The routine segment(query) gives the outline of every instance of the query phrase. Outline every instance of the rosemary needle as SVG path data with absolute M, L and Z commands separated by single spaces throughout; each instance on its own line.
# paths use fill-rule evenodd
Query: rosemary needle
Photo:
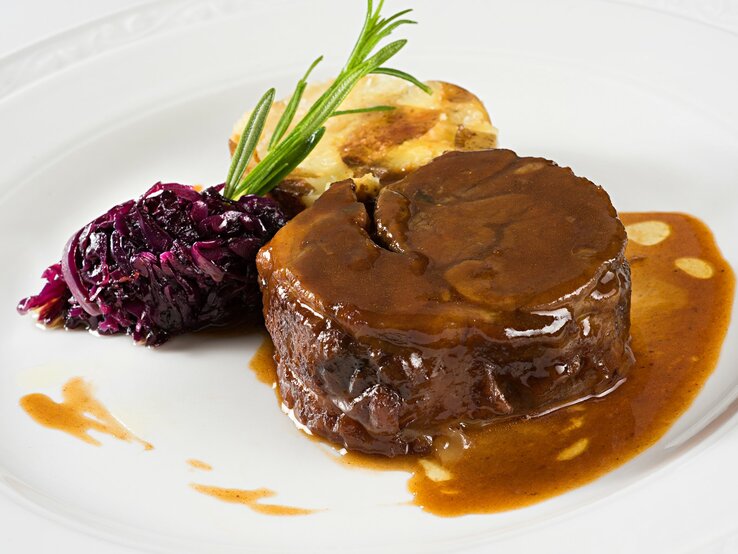
M 397 108 L 393 106 L 383 105 L 374 106 L 365 108 L 360 108 L 344 110 L 337 110 L 333 112 L 332 117 L 343 115 L 376 112 L 391 111 Z

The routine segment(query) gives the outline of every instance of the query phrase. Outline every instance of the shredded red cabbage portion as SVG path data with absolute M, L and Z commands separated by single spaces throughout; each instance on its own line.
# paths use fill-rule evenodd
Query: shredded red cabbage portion
M 174 335 L 213 325 L 223 325 L 241 321 L 261 307 L 255 264 L 256 253 L 287 221 L 277 203 L 266 197 L 248 196 L 232 201 L 221 196 L 222 185 L 199 192 L 186 185 L 157 183 L 141 197 L 116 206 L 84 227 L 71 237 L 64 250 L 61 262 L 48 267 L 41 276 L 47 281 L 40 293 L 22 300 L 17 307 L 20 313 L 35 312 L 39 321 L 47 325 L 62 324 L 68 328 L 84 327 L 106 334 L 128 333 L 137 341 L 152 345 L 161 344 Z

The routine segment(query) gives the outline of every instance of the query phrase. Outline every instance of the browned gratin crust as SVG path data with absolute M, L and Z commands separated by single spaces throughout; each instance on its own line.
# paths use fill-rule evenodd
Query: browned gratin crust
M 467 90 L 452 84 L 438 81 L 427 82 L 434 94 L 428 95 L 405 81 L 375 74 L 360 81 L 340 108 L 347 109 L 379 105 L 395 106 L 392 111 L 344 115 L 330 118 L 326 124 L 326 133 L 316 148 L 273 193 L 293 214 L 314 202 L 330 183 L 350 178 L 354 179 L 359 196 L 375 196 L 381 186 L 395 181 L 447 151 L 492 148 L 497 145 L 497 130 L 492 126 L 488 113 L 479 99 Z M 285 100 L 275 103 L 268 117 L 263 136 L 257 148 L 251 167 L 266 155 L 268 142 L 274 128 L 286 105 Z M 295 118 L 297 122 L 310 105 L 331 83 L 322 83 L 307 87 Z M 232 154 L 249 114 L 245 115 L 235 126 L 228 143 Z

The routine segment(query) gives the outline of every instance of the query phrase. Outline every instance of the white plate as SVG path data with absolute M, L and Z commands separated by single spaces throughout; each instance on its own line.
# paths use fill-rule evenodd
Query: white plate
M 272 83 L 285 95 L 313 56 L 329 54 L 321 76 L 328 77 L 342 63 L 362 18 L 362 2 L 244 2 L 207 0 L 156 2 L 79 28 L 0 60 L 0 228 L 2 355 L 0 383 L 0 551 L 125 552 L 130 547 L 159 552 L 382 551 L 489 552 L 492 546 L 510 551 L 701 551 L 735 550 L 738 435 L 735 400 L 738 395 L 738 328 L 733 324 L 718 368 L 692 407 L 660 442 L 627 465 L 587 486 L 532 507 L 507 513 L 442 519 L 402 503 L 408 499 L 405 474 L 351 470 L 333 462 L 321 446 L 304 438 L 278 409 L 273 395 L 246 367 L 258 338 L 202 336 L 177 339 L 157 350 L 134 347 L 126 337 L 100 339 L 83 332 L 42 331 L 12 310 L 20 297 L 37 290 L 40 270 L 58 258 L 66 236 L 115 203 L 136 196 L 158 179 L 191 183 L 219 183 L 228 164 L 226 140 L 234 120 Z M 625 4 L 579 0 L 502 2 L 426 0 L 415 4 L 420 26 L 409 31 L 410 42 L 398 65 L 422 77 L 458 82 L 484 98 L 506 147 L 555 159 L 608 188 L 619 210 L 682 210 L 708 221 L 726 257 L 738 268 L 738 37 L 715 26 Z M 136 433 L 155 444 L 153 452 L 103 437 L 100 449 L 37 425 L 19 408 L 18 398 L 33 391 L 56 395 L 72 375 L 89 379 L 106 405 Z M 276 489 L 278 502 L 327 510 L 309 517 L 272 518 L 198 494 L 187 485 L 194 481 L 226 487 Z M 184 463 L 194 456 L 214 465 L 214 472 L 195 472 Z M 696 14 L 701 18 L 720 15 L 707 10 Z

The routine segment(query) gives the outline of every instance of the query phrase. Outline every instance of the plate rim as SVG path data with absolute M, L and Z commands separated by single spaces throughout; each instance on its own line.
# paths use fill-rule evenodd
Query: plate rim
M 236 3 L 225 0 L 155 0 L 101 17 L 52 35 L 16 50 L 0 58 L 0 106 L 7 99 L 64 70 L 109 52 L 146 39 L 161 30 L 157 25 L 165 23 L 167 33 L 193 26 L 207 24 L 219 18 L 258 7 L 272 9 L 276 5 L 265 0 L 244 0 Z M 59 524 L 79 534 L 84 540 L 80 545 L 88 545 L 86 540 L 103 538 L 125 548 L 142 548 L 137 544 L 131 544 L 107 533 L 91 532 L 86 524 L 76 524 L 73 520 L 41 506 L 16 493 L 9 496 L 4 469 L 0 467 L 1 487 L 0 502 L 8 501 L 30 515 L 40 516 L 52 523 Z M 715 25 L 697 18 L 673 13 L 665 9 L 643 6 L 624 0 L 597 0 L 602 3 L 652 11 L 666 16 L 677 17 L 698 25 L 706 26 L 716 31 L 725 32 L 738 40 L 738 32 Z M 79 56 L 64 56 L 64 49 L 71 44 L 85 43 L 89 46 L 100 33 L 105 34 L 105 29 L 123 29 L 116 39 L 105 44 L 98 50 L 78 49 Z M 723 435 L 730 430 L 728 423 L 735 419 L 738 412 L 738 398 L 728 422 L 700 442 L 709 448 Z M 642 478 L 649 479 L 669 469 L 673 469 L 676 463 L 706 452 L 704 448 L 697 452 L 693 451 L 680 455 Z M 192 17 L 191 11 L 203 6 L 222 6 L 223 11 L 216 11 L 213 17 L 201 19 Z M 138 29 L 134 23 L 131 27 L 131 18 L 147 17 L 156 13 L 160 18 L 157 24 Z M 7 73 L 19 75 L 5 83 L 4 79 Z M 732 533 L 716 540 L 732 540 L 736 536 Z M 288 4 L 297 0 L 276 0 L 280 4 Z M 470 551 L 482 545 L 481 541 L 471 546 Z M 738 321 L 731 321 L 729 328 L 738 325 Z M 598 504 L 600 500 L 590 503 L 586 507 Z

